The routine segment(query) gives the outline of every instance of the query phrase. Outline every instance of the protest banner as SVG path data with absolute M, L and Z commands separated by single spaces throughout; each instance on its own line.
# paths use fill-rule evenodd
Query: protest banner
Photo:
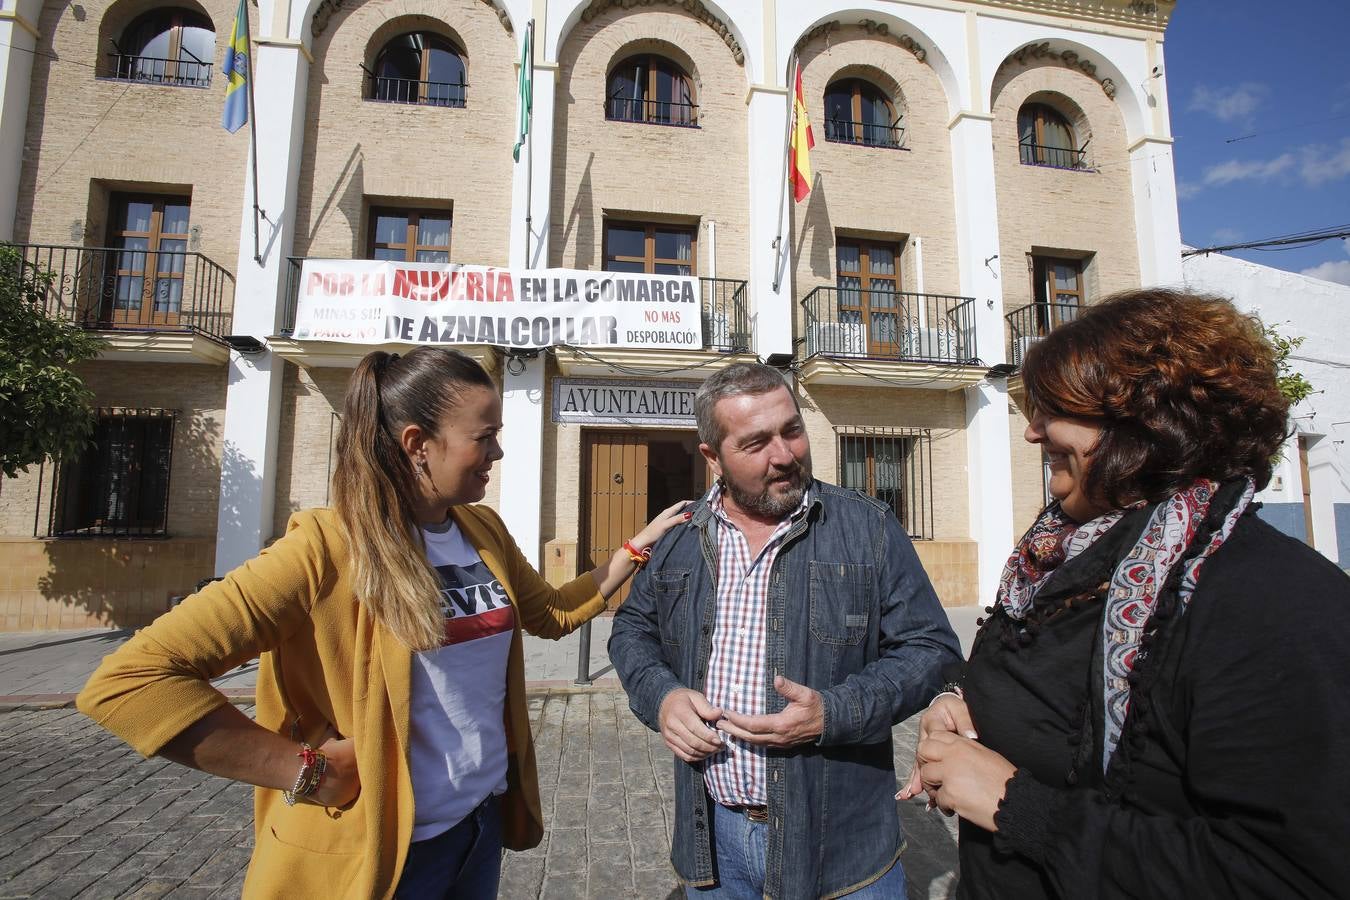
M 303 262 L 293 337 L 297 339 L 367 344 L 488 344 L 511 348 L 538 348 L 560 345 L 600 348 L 703 349 L 701 282 L 695 277 L 560 269 L 518 270 L 470 265 L 359 260 L 307 259 Z

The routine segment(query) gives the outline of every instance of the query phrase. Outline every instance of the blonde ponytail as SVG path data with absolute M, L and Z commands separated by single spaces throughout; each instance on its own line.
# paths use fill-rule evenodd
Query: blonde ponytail
M 353 586 L 357 597 L 373 616 L 415 652 L 441 646 L 444 640 L 443 616 L 439 604 L 440 580 L 426 559 L 419 525 L 415 516 L 416 478 L 412 465 L 397 437 L 408 424 L 416 424 L 429 436 L 434 436 L 444 415 L 452 410 L 464 386 L 496 387 L 478 364 L 460 352 L 445 347 L 419 347 L 403 357 L 375 350 L 359 363 L 350 381 L 337 443 L 337 461 L 332 484 L 335 510 L 347 541 Z

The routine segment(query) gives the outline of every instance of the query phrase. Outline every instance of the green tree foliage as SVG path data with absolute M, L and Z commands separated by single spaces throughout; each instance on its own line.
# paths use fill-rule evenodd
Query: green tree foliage
M 1277 378 L 1280 389 L 1292 407 L 1313 393 L 1313 386 L 1304 375 L 1293 368 L 1289 361 L 1291 353 L 1305 342 L 1305 338 L 1301 336 L 1293 337 L 1286 337 L 1280 334 L 1275 325 L 1265 325 L 1264 330 L 1266 337 L 1274 348 L 1277 370 Z
M 71 366 L 96 356 L 104 343 L 95 335 L 47 312 L 44 301 L 52 286 L 53 276 L 27 263 L 13 246 L 0 243 L 0 424 L 0 473 L 9 478 L 46 458 L 59 459 L 80 452 L 88 443 L 94 426 L 93 395 Z

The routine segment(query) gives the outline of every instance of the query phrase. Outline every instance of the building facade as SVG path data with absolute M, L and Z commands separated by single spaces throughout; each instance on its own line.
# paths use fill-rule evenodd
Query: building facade
M 1188 253 L 1183 260 L 1183 276 L 1188 289 L 1231 297 L 1240 310 L 1257 315 L 1283 337 L 1300 340 L 1287 359 L 1290 369 L 1305 376 L 1314 391 L 1291 411 L 1291 430 L 1269 486 L 1256 497 L 1264 505 L 1257 513 L 1281 531 L 1308 543 L 1341 568 L 1350 571 L 1350 457 L 1345 443 L 1350 434 L 1350 356 L 1342 336 L 1350 333 L 1350 287 L 1225 256 Z
M 350 371 L 369 346 L 300 339 L 292 327 L 304 259 L 382 259 L 692 275 L 701 282 L 703 346 L 680 351 L 557 346 L 535 354 L 466 345 L 503 389 L 506 458 L 488 492 L 526 554 L 554 581 L 591 566 L 661 506 L 707 488 L 687 397 L 708 374 L 736 360 L 763 358 L 788 372 L 810 430 L 816 473 L 889 502 L 909 531 L 945 605 L 973 604 L 991 596 L 1010 545 L 1045 500 L 1039 451 L 1021 441 L 1024 425 L 1007 380 L 1030 343 L 1101 295 L 1140 284 L 1179 283 L 1182 275 L 1162 41 L 1173 3 L 1118 0 L 949 0 L 788 3 L 775 0 L 264 0 L 249 8 L 255 51 L 256 195 L 248 133 L 221 130 L 222 66 L 235 6 L 223 0 L 97 0 L 75 5 L 5 0 L 0 17 L 0 237 L 56 276 L 48 302 L 107 338 L 108 350 L 83 370 L 100 406 L 96 444 L 78 460 L 37 468 L 0 486 L 0 624 L 9 629 L 141 624 L 202 578 L 230 570 L 282 532 L 291 511 L 327 502 L 337 426 Z M 785 148 L 793 74 L 799 64 L 813 137 L 814 188 L 800 204 L 786 194 Z M 533 113 L 528 144 L 514 160 L 521 39 L 535 22 Z

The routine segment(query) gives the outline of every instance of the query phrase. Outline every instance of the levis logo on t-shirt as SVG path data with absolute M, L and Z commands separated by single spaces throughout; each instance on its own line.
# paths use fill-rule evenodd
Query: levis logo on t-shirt
M 440 605 L 445 618 L 445 645 L 475 640 L 512 630 L 514 622 L 514 614 L 504 587 L 480 561 L 467 568 L 450 565 L 435 566 L 444 585 L 441 591 Z

